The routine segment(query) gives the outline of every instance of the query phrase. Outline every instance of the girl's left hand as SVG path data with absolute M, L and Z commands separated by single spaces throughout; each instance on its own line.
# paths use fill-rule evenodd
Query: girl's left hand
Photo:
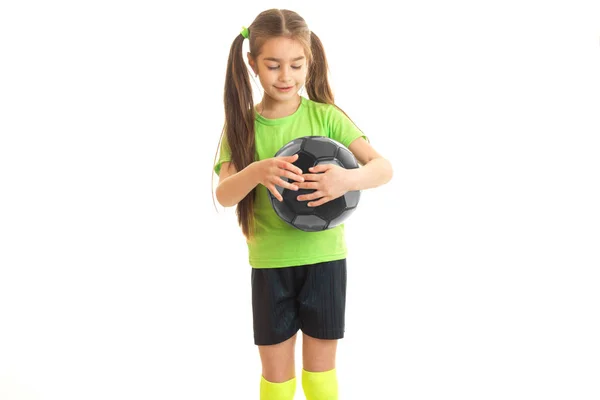
M 348 184 L 350 171 L 335 164 L 322 164 L 308 169 L 312 173 L 303 174 L 304 182 L 294 182 L 299 189 L 314 189 L 315 192 L 298 196 L 296 200 L 303 201 L 320 199 L 308 203 L 308 207 L 316 207 L 342 196 L 349 190 Z

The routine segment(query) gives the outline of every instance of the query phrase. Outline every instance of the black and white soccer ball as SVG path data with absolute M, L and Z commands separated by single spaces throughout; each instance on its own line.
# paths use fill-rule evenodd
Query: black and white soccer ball
M 338 198 L 316 207 L 308 207 L 308 201 L 297 201 L 298 196 L 314 192 L 314 189 L 300 189 L 295 191 L 276 186 L 283 199 L 282 203 L 268 191 L 271 203 L 276 214 L 284 221 L 295 228 L 309 232 L 321 231 L 333 228 L 343 223 L 357 208 L 360 198 L 360 191 L 350 191 Z M 274 156 L 292 156 L 298 153 L 298 158 L 293 164 L 299 168 L 305 173 L 309 173 L 309 168 L 322 164 L 334 164 L 347 169 L 352 169 L 360 167 L 355 157 L 343 144 L 324 136 L 305 136 L 289 142 L 278 151 Z M 286 177 L 280 177 L 285 181 L 291 181 Z

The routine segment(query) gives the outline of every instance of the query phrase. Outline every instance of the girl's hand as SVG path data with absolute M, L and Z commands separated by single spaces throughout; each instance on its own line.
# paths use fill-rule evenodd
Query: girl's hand
M 308 169 L 311 173 L 303 175 L 305 182 L 296 185 L 302 189 L 316 189 L 313 193 L 298 196 L 296 200 L 303 201 L 320 199 L 308 203 L 308 207 L 316 207 L 342 196 L 349 190 L 349 175 L 350 171 L 335 164 L 322 164 Z
M 298 154 L 292 156 L 278 157 L 270 158 L 255 162 L 255 170 L 256 176 L 260 184 L 264 185 L 280 202 L 284 200 L 275 187 L 276 185 L 287 189 L 298 191 L 298 186 L 284 180 L 280 177 L 283 177 L 300 182 L 304 181 L 301 169 L 292 164 L 298 159 Z

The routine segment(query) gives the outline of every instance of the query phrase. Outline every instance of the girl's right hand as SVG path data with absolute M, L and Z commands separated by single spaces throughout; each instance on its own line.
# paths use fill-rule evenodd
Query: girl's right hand
M 284 201 L 281 195 L 275 187 L 276 185 L 287 189 L 297 191 L 298 187 L 289 182 L 287 182 L 280 177 L 283 177 L 300 182 L 304 182 L 304 178 L 302 177 L 303 171 L 291 163 L 295 162 L 298 158 L 298 153 L 292 156 L 278 157 L 270 158 L 255 162 L 257 176 L 260 184 L 264 185 L 279 201 Z

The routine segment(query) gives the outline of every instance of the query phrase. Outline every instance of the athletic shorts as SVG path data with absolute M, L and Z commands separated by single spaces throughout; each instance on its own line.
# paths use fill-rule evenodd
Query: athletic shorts
M 260 269 L 253 268 L 251 273 L 254 340 L 256 345 L 270 345 L 282 342 L 290 338 L 299 330 L 312 337 L 322 339 L 341 339 L 344 334 L 347 272 L 346 267 L 346 259 L 332 261 L 300 266 Z

